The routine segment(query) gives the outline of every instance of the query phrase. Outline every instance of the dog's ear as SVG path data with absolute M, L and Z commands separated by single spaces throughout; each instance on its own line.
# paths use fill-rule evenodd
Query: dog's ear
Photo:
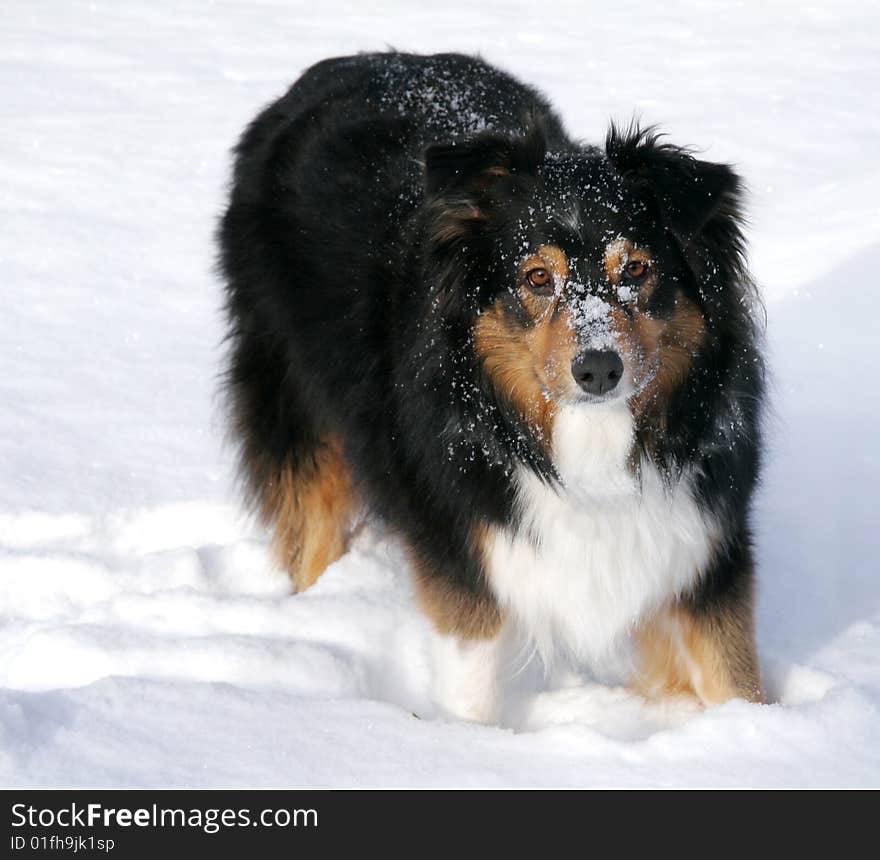
M 485 132 L 467 140 L 433 144 L 426 149 L 424 155 L 425 170 L 424 177 L 426 193 L 431 195 L 449 192 L 463 192 L 470 195 L 478 195 L 489 187 L 500 177 L 519 174 L 535 174 L 545 155 L 546 141 L 543 127 L 538 121 L 531 121 L 526 135 L 514 137 L 491 132 Z
M 606 139 L 606 154 L 615 171 L 628 183 L 641 189 L 654 198 L 666 227 L 686 246 L 697 240 L 704 234 L 738 227 L 741 187 L 739 177 L 728 165 L 698 160 L 685 149 L 661 142 L 655 128 L 641 129 L 635 124 L 623 131 L 612 125 Z
M 538 122 L 530 122 L 526 134 L 516 137 L 487 132 L 465 141 L 435 144 L 428 147 L 424 154 L 425 171 L 424 179 L 430 217 L 430 234 L 434 242 L 444 246 L 462 241 L 492 223 L 496 214 L 504 209 L 503 201 L 527 188 L 537 174 L 545 155 L 546 141 L 543 126 Z

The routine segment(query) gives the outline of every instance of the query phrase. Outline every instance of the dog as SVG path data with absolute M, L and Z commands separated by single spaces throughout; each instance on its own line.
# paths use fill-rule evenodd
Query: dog
M 497 719 L 503 642 L 516 630 L 550 663 L 559 655 L 592 662 L 630 646 L 635 655 L 632 685 L 647 697 L 687 694 L 708 705 L 734 698 L 763 701 L 753 622 L 754 565 L 748 513 L 760 468 L 760 427 L 764 385 L 757 292 L 748 274 L 742 228 L 742 182 L 729 166 L 697 159 L 650 129 L 611 127 L 603 148 L 575 143 L 544 96 L 480 59 L 456 54 L 425 56 L 391 52 L 330 59 L 313 66 L 247 127 L 237 146 L 230 198 L 218 230 L 220 268 L 227 287 L 230 351 L 226 390 L 247 498 L 273 533 L 273 550 L 299 592 L 309 588 L 346 549 L 355 511 L 370 510 L 402 541 L 411 563 L 418 603 L 434 625 L 435 700 L 442 715 L 481 722 Z

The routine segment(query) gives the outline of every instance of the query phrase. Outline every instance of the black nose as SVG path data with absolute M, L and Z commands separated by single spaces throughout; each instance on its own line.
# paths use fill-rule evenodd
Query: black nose
M 611 351 L 589 350 L 579 355 L 572 364 L 572 373 L 579 386 L 589 394 L 598 395 L 608 392 L 617 386 L 622 376 L 624 367 L 622 360 L 617 352 Z

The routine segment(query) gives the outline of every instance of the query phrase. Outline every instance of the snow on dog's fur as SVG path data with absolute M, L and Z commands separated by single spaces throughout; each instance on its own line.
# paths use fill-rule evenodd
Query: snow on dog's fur
M 542 96 L 479 60 L 458 55 L 419 56 L 391 53 L 328 60 L 315 66 L 249 126 L 238 147 L 234 186 L 220 235 L 231 322 L 230 396 L 248 492 L 274 534 L 277 554 L 299 590 L 309 587 L 345 548 L 352 512 L 364 505 L 388 522 L 408 548 L 422 605 L 438 629 L 436 697 L 442 709 L 465 718 L 492 719 L 501 646 L 511 629 L 529 636 L 548 660 L 558 651 L 586 659 L 606 654 L 631 633 L 640 647 L 635 683 L 647 694 L 690 691 L 707 703 L 762 695 L 753 637 L 749 505 L 758 472 L 762 368 L 751 315 L 753 296 L 743 257 L 737 177 L 727 166 L 704 162 L 640 129 L 611 130 L 603 149 L 573 143 Z

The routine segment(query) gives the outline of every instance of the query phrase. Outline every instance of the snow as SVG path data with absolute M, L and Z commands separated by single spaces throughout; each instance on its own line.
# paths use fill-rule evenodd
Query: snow
M 365 12 L 362 2 L 69 2 L 7 3 L 0 32 L 0 277 L 4 299 L 0 327 L 0 784 L 11 786 L 521 786 L 848 786 L 880 784 L 880 586 L 877 579 L 878 377 L 874 316 L 880 218 L 878 8 L 867 0 L 761 3 L 691 0 L 658 4 L 623 2 L 593 10 L 579 3 L 386 4 L 383 12 Z M 772 705 L 733 702 L 703 712 L 684 703 L 649 705 L 620 686 L 573 674 L 544 679 L 532 668 L 511 667 L 511 694 L 497 728 L 436 720 L 428 703 L 428 627 L 415 609 L 400 547 L 372 526 L 310 592 L 296 597 L 269 563 L 265 536 L 240 514 L 217 392 L 223 333 L 211 236 L 229 173 L 229 148 L 245 123 L 314 60 L 390 44 L 402 49 L 475 51 L 546 90 L 575 134 L 599 143 L 610 117 L 661 122 L 673 142 L 699 144 L 707 158 L 734 161 L 750 183 L 751 261 L 767 300 L 774 387 L 766 475 L 755 518 L 760 574 L 757 635 Z

